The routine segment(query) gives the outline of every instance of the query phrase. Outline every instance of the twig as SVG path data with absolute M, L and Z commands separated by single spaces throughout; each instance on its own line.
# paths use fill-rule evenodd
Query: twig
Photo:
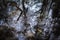
M 19 21 L 19 19 L 21 16 L 23 12 L 22 10 L 18 18 L 17 17 L 17 21 Z

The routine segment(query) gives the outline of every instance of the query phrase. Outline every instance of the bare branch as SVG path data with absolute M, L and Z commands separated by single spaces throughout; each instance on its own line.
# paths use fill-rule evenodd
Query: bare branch
M 17 17 L 17 21 L 19 21 L 19 19 L 21 16 L 23 12 L 22 10 L 18 18 Z
M 20 9 L 17 5 L 16 7 L 17 9 L 21 11 L 23 10 L 21 9 Z

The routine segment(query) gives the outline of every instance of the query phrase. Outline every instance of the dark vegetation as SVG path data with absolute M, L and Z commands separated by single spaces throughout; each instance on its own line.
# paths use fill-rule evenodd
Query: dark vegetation
M 0 40 L 18 40 L 15 33 L 16 33 L 16 30 L 15 29 L 11 27 L 5 26 L 0 25 Z

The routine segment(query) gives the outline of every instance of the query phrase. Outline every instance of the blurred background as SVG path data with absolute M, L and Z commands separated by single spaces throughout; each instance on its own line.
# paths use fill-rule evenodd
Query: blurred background
M 60 5 L 60 0 L 0 0 L 0 40 L 60 40 L 60 6 L 59 3 Z

